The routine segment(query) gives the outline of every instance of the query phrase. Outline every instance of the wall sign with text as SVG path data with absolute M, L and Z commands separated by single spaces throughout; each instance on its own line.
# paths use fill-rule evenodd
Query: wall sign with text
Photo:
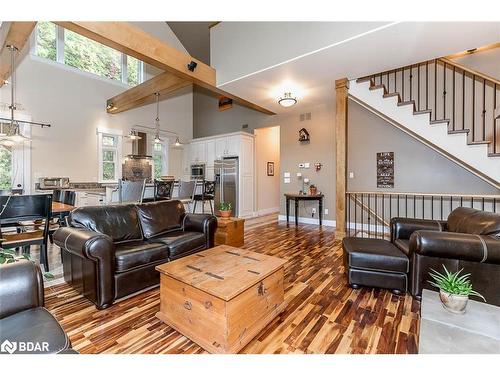
M 377 188 L 394 188 L 394 152 L 381 152 L 377 154 Z

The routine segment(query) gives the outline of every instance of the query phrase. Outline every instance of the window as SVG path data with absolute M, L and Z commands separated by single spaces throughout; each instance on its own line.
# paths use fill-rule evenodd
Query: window
M 116 182 L 121 176 L 121 135 L 117 134 L 111 134 L 110 131 L 98 131 L 99 165 L 99 182 Z
M 10 190 L 12 187 L 12 153 L 10 149 L 6 146 L 0 144 L 0 190 Z
M 141 83 L 143 79 L 143 63 L 139 60 L 71 31 L 65 29 L 50 22 L 38 22 L 36 30 L 36 55 L 45 58 L 91 73 L 114 80 L 123 82 L 131 86 L 135 86 Z
M 36 54 L 41 57 L 56 61 L 57 52 L 56 41 L 56 25 L 50 22 L 38 22 L 36 30 Z
M 166 174 L 167 168 L 167 161 L 166 152 L 167 148 L 166 144 L 162 143 L 153 143 L 153 161 L 154 179 L 160 179 L 162 175 Z

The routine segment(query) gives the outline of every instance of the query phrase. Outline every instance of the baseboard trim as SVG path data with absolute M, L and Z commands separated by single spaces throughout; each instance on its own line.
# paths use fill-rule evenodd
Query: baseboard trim
M 320 226 L 319 225 L 319 221 L 317 218 L 313 218 L 299 217 L 298 222 L 302 224 L 311 224 Z M 323 219 L 322 223 L 324 226 L 335 227 L 336 227 L 336 221 L 334 220 L 327 220 Z M 279 215 L 278 218 L 279 221 L 286 221 L 286 215 Z M 295 216 L 291 216 L 289 217 L 290 223 L 294 223 L 295 219 Z
M 269 208 L 258 210 L 257 212 L 257 216 L 263 216 L 276 213 L 276 214 L 279 213 L 280 209 L 279 207 L 271 207 L 273 208 Z

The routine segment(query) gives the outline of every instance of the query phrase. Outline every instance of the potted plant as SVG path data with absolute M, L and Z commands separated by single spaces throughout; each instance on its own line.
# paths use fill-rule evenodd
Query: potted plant
M 463 269 L 461 269 L 457 272 L 453 273 L 449 272 L 443 264 L 444 273 L 440 273 L 432 269 L 433 270 L 429 274 L 434 281 L 429 281 L 430 284 L 440 289 L 440 299 L 445 309 L 453 313 L 460 314 L 464 314 L 470 295 L 480 297 L 486 302 L 485 298 L 480 294 L 472 289 L 473 288 L 469 278 L 470 274 L 459 275 Z
M 231 216 L 232 210 L 232 204 L 229 202 L 221 202 L 219 205 L 219 216 L 223 218 L 228 218 Z
M 313 184 L 311 184 L 309 188 L 310 195 L 316 195 L 317 193 L 317 187 Z
M 0 247 L 0 265 L 5 264 L 17 262 L 22 260 L 26 260 L 34 262 L 31 258 L 29 254 L 24 253 L 21 255 L 17 255 L 15 251 L 10 249 L 5 249 Z M 44 272 L 43 275 L 46 280 L 49 280 L 54 279 L 54 275 L 48 272 Z

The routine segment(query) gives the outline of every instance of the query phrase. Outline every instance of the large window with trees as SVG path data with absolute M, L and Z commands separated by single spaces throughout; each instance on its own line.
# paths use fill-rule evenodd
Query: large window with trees
M 36 30 L 36 55 L 45 58 L 65 64 L 81 70 L 114 80 L 122 82 L 131 86 L 135 86 L 142 82 L 143 72 L 143 65 L 142 61 L 87 38 L 81 35 L 61 27 L 50 22 L 38 22 Z
M 10 148 L 4 145 L 0 145 L 0 190 L 10 190 L 12 187 L 12 152 Z

